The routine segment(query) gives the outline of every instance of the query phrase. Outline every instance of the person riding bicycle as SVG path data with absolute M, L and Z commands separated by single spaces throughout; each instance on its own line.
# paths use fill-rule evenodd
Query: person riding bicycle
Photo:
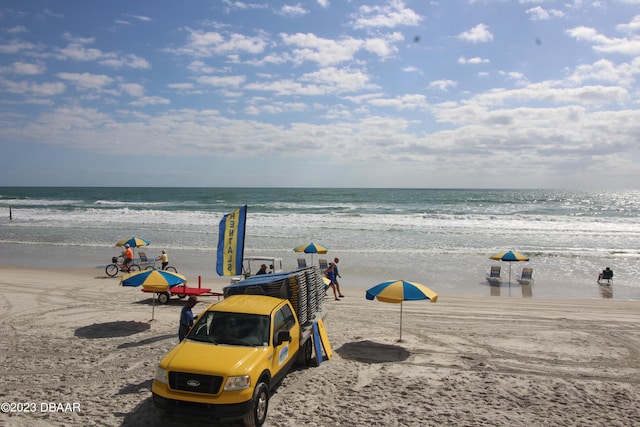
M 124 258 L 122 271 L 129 271 L 129 265 L 133 260 L 133 251 L 128 243 L 125 246 L 125 250 L 123 253 L 123 258 Z
M 162 255 L 156 258 L 156 260 L 160 260 L 162 261 L 161 268 L 162 270 L 166 270 L 165 269 L 169 263 L 168 255 L 166 251 L 167 250 L 162 250 Z

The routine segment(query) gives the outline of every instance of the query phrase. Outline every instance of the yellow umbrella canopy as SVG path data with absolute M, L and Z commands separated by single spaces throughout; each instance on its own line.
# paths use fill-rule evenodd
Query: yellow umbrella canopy
M 425 300 L 429 300 L 433 303 L 437 302 L 438 294 L 427 287 L 419 283 L 400 280 L 392 280 L 380 284 L 373 287 L 366 291 L 366 299 L 371 300 L 376 299 L 382 302 L 393 303 L 397 303 L 401 304 L 400 319 L 400 339 L 397 341 L 401 341 L 402 329 L 402 301 Z
M 134 286 L 132 287 L 142 286 L 146 290 L 156 292 L 161 292 L 165 291 L 171 287 L 187 282 L 186 277 L 180 274 L 162 270 L 152 269 L 129 274 L 123 277 L 120 284 L 123 286 Z
M 127 244 L 132 247 L 140 247 L 149 245 L 150 243 L 148 240 L 140 238 L 133 236 L 135 237 L 127 238 L 123 239 L 116 243 L 115 246 L 120 247 L 124 246 Z

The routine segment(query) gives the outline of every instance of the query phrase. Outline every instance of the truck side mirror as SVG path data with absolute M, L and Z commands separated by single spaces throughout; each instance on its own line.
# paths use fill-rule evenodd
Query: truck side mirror
M 291 343 L 291 337 L 289 331 L 279 331 L 277 334 L 275 342 L 275 346 L 277 346 L 281 344 L 286 341 Z

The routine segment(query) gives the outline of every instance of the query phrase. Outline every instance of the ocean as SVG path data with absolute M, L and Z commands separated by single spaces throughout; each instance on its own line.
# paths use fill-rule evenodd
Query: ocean
M 152 257 L 167 249 L 171 262 L 182 274 L 220 280 L 215 271 L 218 225 L 222 216 L 246 204 L 248 209 L 244 255 L 281 256 L 287 269 L 297 268 L 296 258 L 305 257 L 311 264 L 312 256 L 293 252 L 294 247 L 313 241 L 331 248 L 327 255 L 313 255 L 313 264 L 320 258 L 340 257 L 341 287 L 365 290 L 385 280 L 402 279 L 423 283 L 441 294 L 495 296 L 485 278 L 491 265 L 502 265 L 503 275 L 500 297 L 567 298 L 640 299 L 640 191 L 622 190 L 603 192 L 556 190 L 262 188 L 162 188 L 0 187 L 0 265 L 52 268 L 95 268 L 98 277 L 113 255 L 121 253 L 114 243 L 128 236 L 143 237 L 152 243 L 143 250 Z M 514 250 L 531 257 L 527 263 L 508 263 L 489 260 L 489 256 L 505 250 Z M 515 279 L 524 266 L 533 268 L 535 281 L 526 294 Z M 615 271 L 613 286 L 598 286 L 597 275 L 607 265 Z

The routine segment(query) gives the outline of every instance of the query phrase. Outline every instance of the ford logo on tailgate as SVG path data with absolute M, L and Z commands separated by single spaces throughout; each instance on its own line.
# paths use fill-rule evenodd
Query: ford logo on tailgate
M 196 380 L 192 379 L 186 381 L 186 384 L 191 387 L 198 387 L 200 386 L 200 382 Z

